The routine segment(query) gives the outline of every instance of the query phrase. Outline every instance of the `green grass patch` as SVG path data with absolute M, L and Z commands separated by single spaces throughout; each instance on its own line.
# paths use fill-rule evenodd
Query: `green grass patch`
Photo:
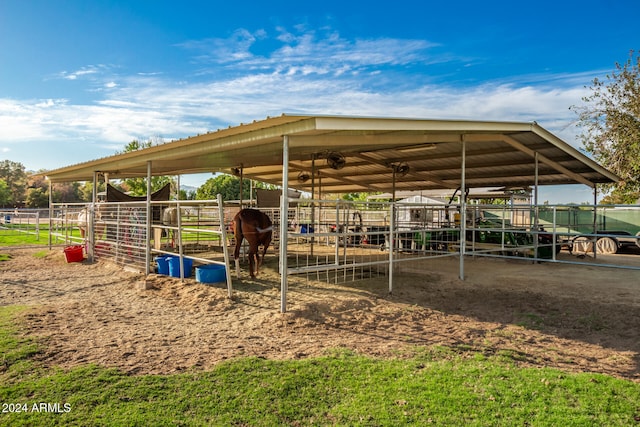
M 35 226 L 30 227 L 17 224 L 10 227 L 0 227 L 0 247 L 22 246 L 45 245 L 49 245 L 49 226 L 44 224 L 40 225 L 38 234 L 37 235 Z M 77 241 L 81 241 L 81 235 L 78 228 L 63 230 L 59 229 L 55 231 L 59 236 L 54 235 L 52 243 L 57 244 L 65 243 L 66 239 L 73 238 Z
M 15 323 L 14 318 L 17 314 L 25 310 L 25 307 L 15 306 L 0 307 L 0 373 L 3 374 L 9 371 L 17 364 L 29 364 L 29 358 L 38 351 L 38 346 L 33 340 L 26 338 L 20 336 L 18 328 Z
M 49 254 L 52 252 L 49 250 L 42 250 L 34 253 L 33 254 L 34 257 L 39 259 L 44 258 Z
M 636 417 L 640 416 L 640 385 L 599 374 L 570 374 L 551 369 L 522 369 L 498 357 L 462 357 L 457 350 L 439 346 L 418 353 L 411 359 L 381 360 L 359 356 L 349 351 L 333 350 L 323 357 L 292 361 L 273 361 L 256 358 L 245 358 L 223 363 L 208 371 L 196 371 L 174 375 L 129 376 L 117 370 L 90 366 L 79 367 L 68 371 L 41 368 L 30 359 L 37 347 L 28 340 L 17 338 L 17 331 L 10 321 L 21 308 L 3 307 L 0 311 L 0 353 L 12 355 L 0 375 L 0 403 L 12 405 L 13 413 L 0 413 L 0 425 L 103 425 L 107 426 L 168 425 L 248 425 L 255 426 L 302 425 L 327 426 L 331 425 L 382 426 L 413 425 L 534 425 L 538 426 L 569 425 L 637 425 Z M 17 406 L 27 411 L 15 413 Z
M 48 229 L 41 229 L 38 235 L 10 229 L 0 229 L 0 247 L 35 245 L 48 245 Z
M 11 259 L 11 256 L 8 254 L 0 254 L 0 262 L 5 261 L 7 261 Z
M 518 325 L 523 327 L 527 329 L 538 330 L 542 330 L 545 324 L 544 318 L 540 315 L 535 313 L 521 313 L 519 316 L 520 320 L 515 323 Z

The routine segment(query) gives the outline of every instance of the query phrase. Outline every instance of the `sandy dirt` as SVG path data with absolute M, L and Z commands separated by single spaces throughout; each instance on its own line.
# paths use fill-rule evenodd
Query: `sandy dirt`
M 0 263 L 0 305 L 31 305 L 21 319 L 23 334 L 39 337 L 46 346 L 38 358 L 46 365 L 66 368 L 89 363 L 118 368 L 131 374 L 167 374 L 193 369 L 206 369 L 226 359 L 249 356 L 277 359 L 294 359 L 323 355 L 337 348 L 377 357 L 408 357 L 424 346 L 445 345 L 470 356 L 478 353 L 506 355 L 522 366 L 548 366 L 574 372 L 598 372 L 640 382 L 640 271 L 507 260 L 467 259 L 465 281 L 458 280 L 458 259 L 439 259 L 408 267 L 396 277 L 394 294 L 388 295 L 388 279 L 383 277 L 340 285 L 302 280 L 290 280 L 287 314 L 279 314 L 280 294 L 276 255 L 268 254 L 267 264 L 256 281 L 250 279 L 244 265 L 242 280 L 234 279 L 234 299 L 229 301 L 225 284 L 208 285 L 156 275 L 145 277 L 106 262 L 66 264 L 62 250 L 57 248 L 41 258 L 34 257 L 36 250 L 7 250 L 12 259 Z M 627 262 L 640 266 L 640 254 L 631 254 Z

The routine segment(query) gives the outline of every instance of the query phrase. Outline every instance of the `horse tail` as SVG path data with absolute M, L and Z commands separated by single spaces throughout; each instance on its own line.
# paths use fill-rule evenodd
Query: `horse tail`
M 233 228 L 233 233 L 235 238 L 238 239 L 239 236 L 242 236 L 242 216 L 238 214 L 234 218 L 232 222 Z

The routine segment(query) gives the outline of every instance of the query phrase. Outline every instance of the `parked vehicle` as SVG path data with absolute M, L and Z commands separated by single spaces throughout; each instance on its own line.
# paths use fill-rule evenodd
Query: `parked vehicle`
M 571 241 L 569 247 L 570 252 L 585 253 L 594 252 L 593 243 L 595 239 L 596 253 L 603 254 L 616 254 L 621 248 L 634 245 L 640 247 L 640 231 L 635 236 L 629 232 L 620 230 L 614 231 L 608 230 L 604 230 L 590 235 L 579 235 L 574 237 Z

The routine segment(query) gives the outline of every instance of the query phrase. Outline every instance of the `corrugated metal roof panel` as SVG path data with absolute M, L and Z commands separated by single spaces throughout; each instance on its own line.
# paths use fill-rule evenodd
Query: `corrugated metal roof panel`
M 461 184 L 463 143 L 465 147 L 465 180 L 467 186 L 533 185 L 535 180 L 535 156 L 539 157 L 538 181 L 540 185 L 581 183 L 590 185 L 616 181 L 617 177 L 535 123 L 373 118 L 334 116 L 284 115 L 171 142 L 134 152 L 117 155 L 51 171 L 46 174 L 53 182 L 92 180 L 95 172 L 109 174 L 110 178 L 146 176 L 149 160 L 153 175 L 170 175 L 207 172 L 229 172 L 234 168 L 243 168 L 244 176 L 281 185 L 283 138 L 286 134 L 289 140 L 289 187 L 310 191 L 312 181 L 302 182 L 297 178 L 300 172 L 310 173 L 315 170 L 318 184 L 327 192 L 389 191 L 393 185 L 393 165 L 407 164 L 410 172 L 402 178 L 396 177 L 396 188 L 419 189 L 457 188 Z M 338 152 L 344 156 L 345 164 L 342 169 L 334 170 L 326 163 L 329 152 Z

